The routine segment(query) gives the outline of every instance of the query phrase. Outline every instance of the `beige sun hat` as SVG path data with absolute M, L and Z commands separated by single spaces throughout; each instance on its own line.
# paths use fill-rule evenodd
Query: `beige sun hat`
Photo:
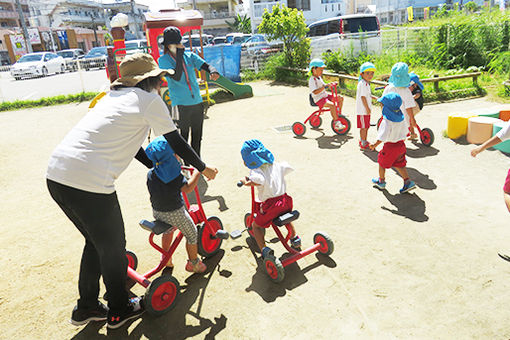
M 111 85 L 112 87 L 121 85 L 123 86 L 132 87 L 141 81 L 147 78 L 167 75 L 172 75 L 176 72 L 172 69 L 164 70 L 159 68 L 152 56 L 146 53 L 135 53 L 124 58 L 119 67 L 121 77 L 115 80 Z

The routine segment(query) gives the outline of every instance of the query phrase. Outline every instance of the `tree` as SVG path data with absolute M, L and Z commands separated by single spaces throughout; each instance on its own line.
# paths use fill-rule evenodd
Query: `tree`
M 233 22 L 230 22 L 226 21 L 227 24 L 232 32 L 237 32 L 244 33 L 248 34 L 251 33 L 251 19 L 246 15 L 242 16 L 238 13 L 236 17 L 235 17 Z
M 306 36 L 308 29 L 302 12 L 295 9 L 288 8 L 284 5 L 274 5 L 271 13 L 265 9 L 262 17 L 262 21 L 258 28 L 259 32 L 266 34 L 269 40 L 279 40 L 283 41 L 283 51 L 285 59 L 285 64 L 290 67 L 305 68 L 310 57 L 310 41 Z
M 479 8 L 477 4 L 473 1 L 470 1 L 464 5 L 464 8 L 467 12 L 472 13 L 473 13 L 479 10 Z

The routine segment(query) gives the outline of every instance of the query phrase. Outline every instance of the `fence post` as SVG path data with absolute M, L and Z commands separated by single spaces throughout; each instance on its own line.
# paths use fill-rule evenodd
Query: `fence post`
M 435 80 L 437 81 L 434 81 L 434 89 L 437 94 L 439 91 L 439 80 Z M 434 78 L 436 78 L 439 76 L 437 75 L 433 75 Z
M 407 28 L 408 27 L 404 28 L 405 35 L 404 39 L 405 37 L 404 46 L 404 51 L 407 51 L 408 45 L 407 39 L 408 40 Z
M 398 57 L 400 60 L 400 45 L 399 36 L 400 28 L 397 28 L 397 51 Z
M 478 75 L 474 75 L 476 76 L 473 76 L 473 85 L 474 87 L 478 87 L 478 85 L 477 81 Z

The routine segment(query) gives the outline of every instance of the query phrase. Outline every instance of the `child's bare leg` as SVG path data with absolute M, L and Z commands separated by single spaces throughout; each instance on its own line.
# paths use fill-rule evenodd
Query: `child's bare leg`
M 172 243 L 173 237 L 173 232 L 170 232 L 172 233 L 162 235 L 162 247 L 167 253 L 170 248 Z M 170 258 L 166 264 L 167 267 L 173 267 L 172 258 Z
M 290 238 L 292 238 L 296 236 L 296 233 L 295 228 L 293 224 L 294 223 L 289 223 L 290 231 Z
M 186 249 L 188 256 L 189 260 L 193 261 L 197 259 L 198 249 L 198 248 L 197 244 L 192 244 L 186 243 Z
M 385 170 L 387 170 L 380 165 L 379 166 L 379 177 L 381 181 L 385 181 Z
M 255 222 L 253 222 L 252 227 L 253 235 L 261 251 L 266 246 L 265 242 L 264 235 L 263 227 L 258 226 Z
M 510 213 L 510 194 L 509 194 L 505 192 L 504 195 L 504 200 L 507 208 Z
M 409 176 L 406 168 L 405 167 L 403 168 L 399 168 L 397 167 L 395 168 L 402 178 L 403 178 L 403 179 L 405 183 L 408 179 L 409 181 Z
M 366 128 L 361 128 L 360 131 L 360 139 L 363 141 L 367 141 L 368 129 Z
M 337 114 L 335 105 L 329 101 L 328 101 L 323 105 L 331 110 L 330 111 L 333 120 L 337 120 L 338 119 L 338 115 Z
M 340 115 L 343 107 L 344 98 L 340 96 L 338 96 L 339 107 L 340 111 L 339 113 Z

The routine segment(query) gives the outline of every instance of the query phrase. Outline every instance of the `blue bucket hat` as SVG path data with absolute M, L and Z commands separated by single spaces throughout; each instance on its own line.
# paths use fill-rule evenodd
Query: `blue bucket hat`
M 401 122 L 404 120 L 404 116 L 400 108 L 402 104 L 402 98 L 398 93 L 390 92 L 383 96 L 377 100 L 383 105 L 382 113 L 385 118 L 393 122 Z
M 409 87 L 410 81 L 408 66 L 407 64 L 402 62 L 398 62 L 393 66 L 391 71 L 391 75 L 389 79 L 389 83 L 393 84 L 396 87 Z
M 409 74 L 410 78 L 410 84 L 417 84 L 420 89 L 423 90 L 424 88 L 423 84 L 420 81 L 419 77 L 414 72 L 410 72 Z
M 181 172 L 181 165 L 174 155 L 174 151 L 163 136 L 159 136 L 150 143 L 145 150 L 148 157 L 153 163 L 154 167 L 153 170 L 162 182 L 168 183 L 178 177 Z
M 260 167 L 265 163 L 273 164 L 274 160 L 274 156 L 260 141 L 256 139 L 252 139 L 244 142 L 241 151 L 241 155 L 244 162 L 249 169 L 255 169 Z
M 360 67 L 360 71 L 359 80 L 362 80 L 361 73 L 371 71 L 375 72 L 376 70 L 376 68 L 374 64 L 370 62 L 364 62 Z
M 326 66 L 323 60 L 316 58 L 318 59 L 314 59 L 310 62 L 309 67 L 311 70 L 314 67 L 320 67 L 325 68 Z

